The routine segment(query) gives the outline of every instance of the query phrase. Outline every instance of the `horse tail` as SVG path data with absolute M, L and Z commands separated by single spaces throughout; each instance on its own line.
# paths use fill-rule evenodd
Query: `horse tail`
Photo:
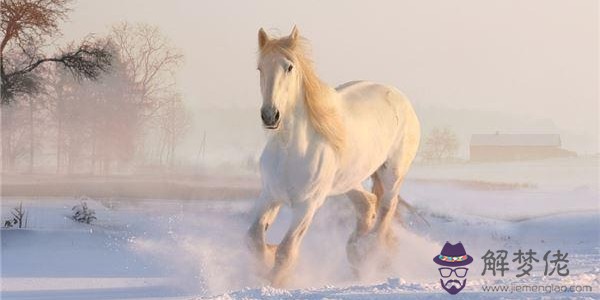
M 399 195 L 398 194 L 399 204 L 402 206 L 406 207 L 409 211 L 411 213 L 416 216 L 430 228 L 431 228 L 431 224 L 420 214 L 418 210 Z M 400 208 L 399 206 L 396 212 L 395 216 L 399 219 L 401 223 L 404 223 L 403 220 L 401 216 Z

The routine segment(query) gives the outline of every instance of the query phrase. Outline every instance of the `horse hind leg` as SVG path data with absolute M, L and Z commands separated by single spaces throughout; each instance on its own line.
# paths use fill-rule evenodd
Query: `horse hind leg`
M 397 210 L 399 199 L 398 195 L 404 179 L 405 172 L 400 168 L 389 168 L 386 166 L 382 166 L 374 175 L 374 189 L 377 189 L 381 196 L 379 196 L 377 211 L 377 220 L 373 228 L 373 234 L 377 236 L 380 243 L 389 247 L 392 247 L 395 243 L 395 237 L 392 230 L 391 225 Z
M 377 197 L 376 195 L 365 190 L 360 186 L 346 193 L 346 194 L 353 204 L 354 207 L 357 214 L 357 221 L 355 230 L 348 239 L 346 247 L 347 257 L 356 276 L 357 275 L 364 258 L 365 252 L 358 243 L 359 239 L 368 233 L 372 229 L 375 222 L 376 215 Z
M 365 263 L 372 263 L 369 257 L 389 252 L 384 249 L 394 248 L 395 240 L 391 227 L 391 223 L 398 203 L 398 197 L 389 197 L 394 194 L 392 190 L 399 190 L 399 185 L 394 189 L 389 187 L 389 175 L 385 164 L 378 171 L 371 175 L 372 183 L 372 187 L 371 192 L 365 191 L 362 186 L 351 191 L 347 194 L 356 208 L 357 214 L 357 227 L 350 237 L 347 244 L 347 256 L 355 276 L 360 277 L 361 270 L 366 267 Z M 383 179 L 381 176 L 388 176 Z
M 384 191 L 384 189 L 383 184 L 377 173 L 378 172 L 376 172 L 371 175 L 372 183 L 372 192 L 376 197 L 377 200 L 381 199 L 383 195 Z

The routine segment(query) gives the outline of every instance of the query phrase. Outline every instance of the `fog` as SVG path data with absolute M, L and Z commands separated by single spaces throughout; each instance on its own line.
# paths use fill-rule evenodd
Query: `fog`
M 41 2 L 59 7 L 55 16 L 43 7 L 42 12 L 60 20 L 55 29 L 51 22 L 17 28 L 2 51 L 2 163 L 0 173 L 0 217 L 2 228 L 2 291 L 17 298 L 111 298 L 204 297 L 229 292 L 216 299 L 335 298 L 414 298 L 412 293 L 423 292 L 427 299 L 438 288 L 438 273 L 431 262 L 446 241 L 463 241 L 475 257 L 491 249 L 539 249 L 568 250 L 572 273 L 567 283 L 563 277 L 535 274 L 524 282 L 533 286 L 596 285 L 600 282 L 598 216 L 600 150 L 599 3 L 593 0 L 493 0 L 357 1 L 221 1 L 66 0 Z M 399 239 L 394 250 L 369 254 L 360 278 L 354 275 L 346 258 L 346 241 L 357 224 L 350 200 L 342 196 L 329 198 L 317 214 L 300 250 L 301 256 L 289 286 L 300 290 L 272 289 L 257 272 L 243 237 L 253 217 L 250 210 L 262 190 L 257 161 L 268 134 L 261 124 L 259 109 L 262 104 L 256 62 L 258 29 L 263 27 L 274 36 L 287 35 L 295 24 L 311 43 L 317 72 L 331 87 L 355 80 L 370 80 L 395 86 L 410 98 L 422 125 L 421 147 L 399 193 L 412 209 L 400 204 L 393 216 L 393 227 Z M 562 145 L 555 144 L 556 136 L 536 136 L 537 144 L 523 135 L 503 143 L 483 143 L 473 150 L 481 159 L 470 160 L 469 142 L 472 134 L 559 134 Z M 269 222 L 268 243 L 280 242 L 292 221 L 291 208 L 283 207 L 277 221 Z M 71 66 L 57 58 L 37 69 L 36 59 L 61 57 L 85 46 L 107 60 L 91 55 L 71 58 Z M 512 273 L 508 277 L 469 279 L 471 292 L 489 284 L 514 285 Z M 85 204 L 94 221 L 85 225 L 70 216 Z M 39 22 L 40 6 L 30 5 L 23 9 Z M 21 5 L 18 1 L 2 1 L 2 5 Z M 471 266 L 480 270 L 483 260 Z
M 212 2 L 186 1 L 128 1 L 76 2 L 69 21 L 62 26 L 64 41 L 80 39 L 91 32 L 103 35 L 112 24 L 123 21 L 148 23 L 158 26 L 184 54 L 184 62 L 177 74 L 179 90 L 194 114 L 193 129 L 179 151 L 183 157 L 196 157 L 204 134 L 206 138 L 205 160 L 210 161 L 234 161 L 258 155 L 265 138 L 258 111 L 261 101 L 255 67 L 257 30 L 262 26 L 273 34 L 287 34 L 295 23 L 302 34 L 311 41 L 317 70 L 323 79 L 333 87 L 350 80 L 364 79 L 391 84 L 402 90 L 413 101 L 426 135 L 433 127 L 448 127 L 457 133 L 460 143 L 459 156 L 466 157 L 470 134 L 478 133 L 559 133 L 565 148 L 583 154 L 598 153 L 598 66 L 598 3 L 594 1 L 468 1 L 390 1 L 368 4 L 363 1 L 289 3 L 278 1 L 226 1 Z

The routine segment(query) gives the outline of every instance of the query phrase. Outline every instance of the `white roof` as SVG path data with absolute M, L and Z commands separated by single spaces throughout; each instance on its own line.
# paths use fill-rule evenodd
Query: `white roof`
M 553 146 L 560 147 L 561 145 L 560 135 L 556 134 L 473 134 L 471 140 L 470 146 Z

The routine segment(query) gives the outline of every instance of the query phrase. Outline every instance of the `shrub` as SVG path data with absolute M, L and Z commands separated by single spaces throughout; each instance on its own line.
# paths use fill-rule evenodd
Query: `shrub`
M 5 221 L 4 226 L 6 228 L 10 228 L 14 227 L 21 228 L 25 228 L 27 225 L 27 212 L 23 209 L 22 204 L 21 202 L 19 206 L 19 207 L 14 208 L 11 212 L 13 218 Z
M 93 221 L 97 219 L 95 216 L 95 211 L 92 209 L 88 208 L 87 202 L 83 201 L 80 204 L 76 205 L 72 208 L 73 214 L 72 218 L 76 221 L 79 222 L 89 224 Z
M 458 139 L 455 133 L 448 128 L 441 129 L 439 128 L 434 128 L 431 132 L 429 136 L 425 138 L 423 146 L 421 148 L 420 154 L 423 160 L 438 162 L 451 160 L 455 158 L 459 147 Z

